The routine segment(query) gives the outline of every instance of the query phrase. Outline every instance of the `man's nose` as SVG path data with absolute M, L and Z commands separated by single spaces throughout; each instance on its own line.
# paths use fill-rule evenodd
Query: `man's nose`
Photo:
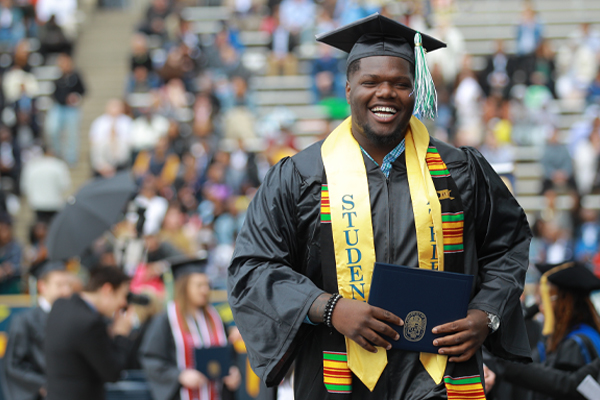
M 382 82 L 382 83 L 378 85 L 377 91 L 376 95 L 379 97 L 385 97 L 383 98 L 394 97 L 395 93 L 391 84 L 387 82 Z

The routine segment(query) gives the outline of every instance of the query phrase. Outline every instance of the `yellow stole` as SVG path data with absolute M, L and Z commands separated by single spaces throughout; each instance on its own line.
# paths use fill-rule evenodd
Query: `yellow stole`
M 360 147 L 351 133 L 351 118 L 347 118 L 323 143 L 321 151 L 328 184 L 332 228 L 339 293 L 345 298 L 367 302 L 375 260 L 374 244 L 368 181 Z M 429 134 L 423 124 L 413 116 L 406 134 L 406 162 L 417 235 L 417 244 L 419 255 L 419 267 L 431 269 L 432 261 L 443 271 L 443 250 L 439 252 L 435 249 L 443 249 L 443 240 L 441 216 L 441 208 L 425 158 L 429 142 Z M 385 349 L 378 347 L 378 353 L 370 353 L 346 337 L 346 345 L 348 356 L 348 367 L 372 392 L 387 363 L 387 355 Z M 421 353 L 420 360 L 437 385 L 441 382 L 448 357 L 434 354 Z

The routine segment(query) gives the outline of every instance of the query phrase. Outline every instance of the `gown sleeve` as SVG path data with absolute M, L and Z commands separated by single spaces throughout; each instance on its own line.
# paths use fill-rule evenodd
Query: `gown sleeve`
M 500 375 L 507 381 L 518 386 L 555 398 L 566 399 L 585 399 L 577 391 L 577 387 L 586 376 L 590 375 L 596 380 L 600 374 L 600 359 L 596 359 L 586 366 L 579 353 L 579 348 L 575 342 L 567 340 L 558 351 L 554 367 L 538 363 L 525 364 L 501 360 L 497 361 Z
M 478 263 L 477 279 L 479 283 L 477 291 L 469 306 L 470 309 L 478 309 L 498 315 L 501 321 L 499 329 L 487 338 L 486 345 L 495 356 L 520 361 L 531 361 L 531 352 L 528 341 L 520 303 L 529 257 L 529 246 L 532 235 L 525 213 L 501 179 L 478 151 L 471 148 L 463 148 L 469 160 L 469 167 L 473 182 L 473 203 L 476 224 L 475 233 Z
M 166 313 L 158 316 L 151 322 L 145 335 L 140 350 L 140 360 L 141 364 L 151 388 L 153 398 L 157 400 L 172 400 L 181 386 L 178 379 L 180 372 L 177 366 L 175 356 L 176 350 L 167 315 Z
M 251 366 L 258 376 L 269 386 L 280 383 L 304 334 L 313 328 L 303 322 L 314 300 L 323 292 L 308 278 L 299 272 L 302 264 L 302 249 L 309 244 L 300 242 L 297 228 L 301 212 L 298 205 L 304 183 L 292 160 L 287 157 L 271 169 L 250 205 L 245 222 L 237 239 L 234 256 L 228 271 L 228 288 L 229 300 L 235 320 L 246 345 Z

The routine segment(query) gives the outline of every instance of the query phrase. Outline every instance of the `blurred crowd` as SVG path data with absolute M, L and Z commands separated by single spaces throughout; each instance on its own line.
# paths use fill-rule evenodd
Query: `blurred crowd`
M 47 258 L 47 237 L 50 221 L 63 206 L 71 184 L 69 169 L 89 160 L 79 160 L 81 135 L 90 134 L 90 163 L 95 177 L 111 177 L 121 170 L 131 170 L 140 190 L 130 203 L 124 220 L 67 267 L 79 277 L 70 287 L 80 292 L 91 268 L 121 266 L 131 279 L 131 291 L 150 295 L 154 306 L 172 295 L 163 275 L 169 270 L 165 260 L 180 256 L 207 258 L 207 274 L 214 289 L 224 289 L 227 267 L 248 205 L 270 166 L 307 146 L 298 134 L 304 117 L 283 105 L 261 110 L 257 90 L 263 76 L 309 77 L 310 103 L 323 109 L 313 140 L 323 137 L 350 113 L 345 97 L 345 61 L 340 53 L 314 41 L 315 36 L 377 11 L 448 43 L 448 47 L 427 56 L 438 93 L 438 119 L 427 122 L 432 134 L 457 146 L 477 146 L 517 195 L 521 191 L 542 196 L 540 211 L 529 216 L 535 235 L 531 248 L 531 263 L 557 263 L 575 259 L 600 272 L 600 221 L 597 205 L 581 201 L 587 194 L 600 194 L 600 30 L 584 22 L 558 45 L 545 37 L 544 22 L 529 2 L 524 1 L 521 19 L 514 26 L 515 48 L 509 51 L 503 41 L 496 41 L 493 53 L 484 58 L 468 55 L 464 36 L 451 19 L 458 7 L 452 0 L 415 0 L 400 2 L 337 0 L 152 0 L 131 40 L 128 75 L 121 95 L 107 102 L 105 112 L 94 120 L 88 133 L 80 131 L 81 105 L 85 95 L 85 81 L 70 58 L 79 26 L 76 0 L 0 0 L 0 186 L 0 294 L 28 293 L 28 268 Z M 540 178 L 531 181 L 532 189 L 516 185 L 515 166 L 524 147 L 541 166 Z M 20 243 L 14 236 L 12 219 L 19 202 L 26 200 L 36 216 L 27 243 Z M 227 14 L 210 21 L 189 11 L 188 6 L 224 6 Z M 561 125 L 561 104 L 573 104 L 582 117 L 570 126 Z M 266 54 L 249 48 L 252 41 L 266 45 Z M 531 267 L 527 282 L 536 283 L 540 274 Z M 127 2 L 106 0 L 99 4 L 119 7 Z M 157 313 L 159 306 L 138 313 Z
M 64 205 L 65 192 L 70 188 L 70 175 L 68 165 L 75 166 L 79 158 L 80 116 L 80 105 L 85 89 L 82 79 L 75 69 L 71 56 L 77 35 L 79 20 L 77 0 L 2 0 L 0 7 L 0 214 L 2 236 L 0 247 L 0 294 L 20 293 L 25 289 L 21 278 L 30 265 L 46 257 L 41 245 L 49 219 Z M 21 195 L 25 195 L 29 204 L 36 214 L 36 223 L 31 228 L 30 242 L 25 246 L 15 240 L 12 227 L 12 216 L 18 213 Z
M 350 0 L 217 1 L 152 0 L 132 38 L 128 74 L 122 95 L 107 102 L 105 112 L 94 120 L 89 132 L 90 161 L 95 177 L 109 177 L 124 169 L 132 169 L 141 191 L 131 206 L 127 218 L 109 237 L 102 238 L 80 261 L 88 269 L 102 260 L 123 265 L 136 282 L 156 279 L 155 269 L 150 267 L 166 255 L 208 253 L 211 279 L 216 288 L 223 288 L 226 269 L 245 210 L 269 167 L 307 145 L 306 137 L 295 134 L 302 130 L 304 119 L 312 119 L 314 140 L 323 137 L 350 112 L 345 98 L 344 56 L 325 45 L 317 45 L 313 37 L 376 11 L 447 42 L 448 47 L 427 56 L 438 92 L 438 119 L 427 122 L 433 134 L 458 146 L 477 146 L 517 194 L 523 192 L 544 196 L 539 212 L 529 217 L 535 232 L 531 262 L 560 262 L 572 258 L 599 266 L 600 227 L 597 209 L 581 202 L 583 195 L 600 193 L 600 32 L 591 24 L 583 23 L 558 45 L 545 37 L 544 22 L 529 2 L 524 2 L 521 18 L 514 26 L 514 51 L 508 51 L 500 39 L 492 54 L 475 58 L 467 53 L 465 38 L 452 21 L 458 6 L 451 1 L 418 0 L 382 5 L 379 2 L 355 2 Z M 23 279 L 30 264 L 45 257 L 45 237 L 49 221 L 64 204 L 64 194 L 70 187 L 68 168 L 89 160 L 79 160 L 80 108 L 86 87 L 70 56 L 77 27 L 76 5 L 68 1 L 4 1 L 1 4 L 0 23 L 11 23 L 0 31 L 0 64 L 3 67 L 2 124 L 0 125 L 0 168 L 5 212 L 0 220 L 0 255 L 3 257 L 0 293 L 13 293 L 27 290 Z M 309 81 L 310 103 L 321 108 L 320 125 L 313 118 L 300 115 L 284 105 L 260 108 L 257 90 L 265 78 L 283 75 L 292 80 L 304 77 Z M 11 236 L 10 206 L 24 193 L 37 219 L 31 228 L 30 243 L 20 244 Z M 527 147 L 541 166 L 540 178 L 518 186 L 514 175 L 516 161 Z M 561 125 L 561 104 L 573 104 L 581 117 L 570 126 Z M 188 6 L 215 6 L 213 10 L 226 10 L 212 19 L 192 13 Z M 44 66 L 55 66 L 51 89 L 44 89 L 38 80 Z M 252 47 L 257 41 L 269 48 L 265 54 Z

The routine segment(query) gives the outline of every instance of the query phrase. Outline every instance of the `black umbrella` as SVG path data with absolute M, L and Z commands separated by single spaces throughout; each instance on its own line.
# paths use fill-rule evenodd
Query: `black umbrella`
M 136 186 L 129 172 L 121 172 L 110 178 L 98 178 L 83 186 L 75 196 L 68 199 L 65 207 L 54 219 L 49 228 L 47 245 L 50 260 L 65 260 L 79 255 L 96 239 L 115 224 L 120 218 L 127 202 L 134 194 Z

